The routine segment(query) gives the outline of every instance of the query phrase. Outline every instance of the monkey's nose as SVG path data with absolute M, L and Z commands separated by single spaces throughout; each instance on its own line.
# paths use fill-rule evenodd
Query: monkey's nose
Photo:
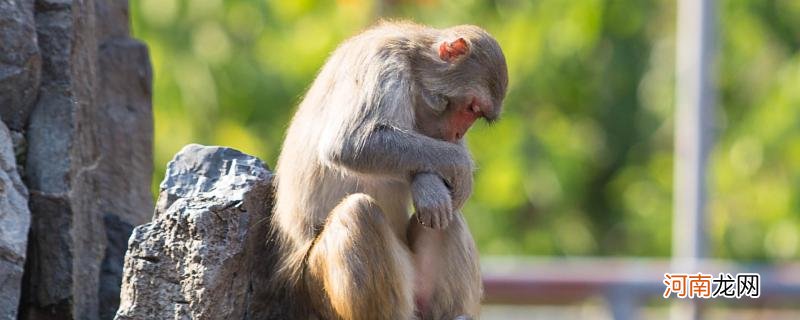
M 471 104 L 470 105 L 470 109 L 473 113 L 477 114 L 481 112 L 481 109 L 478 104 L 475 98 L 473 98 L 473 100 Z

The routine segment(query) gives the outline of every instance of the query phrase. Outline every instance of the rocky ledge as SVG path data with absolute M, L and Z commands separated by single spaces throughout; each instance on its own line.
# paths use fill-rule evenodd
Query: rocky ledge
M 265 286 L 274 262 L 273 256 L 267 241 L 273 175 L 259 159 L 230 148 L 189 145 L 182 149 L 168 165 L 166 176 L 161 185 L 153 220 L 134 229 L 125 254 L 121 302 L 115 319 L 283 319 L 279 300 L 270 298 Z

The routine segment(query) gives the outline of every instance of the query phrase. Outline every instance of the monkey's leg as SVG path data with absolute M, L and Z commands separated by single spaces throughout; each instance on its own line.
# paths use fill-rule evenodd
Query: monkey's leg
M 321 233 L 309 254 L 306 272 L 306 283 L 315 308 L 325 319 L 411 319 L 413 315 L 413 291 L 412 287 L 413 269 L 409 252 L 391 229 L 388 221 L 379 207 L 372 198 L 364 194 L 354 194 L 347 197 L 331 212 Z
M 460 212 L 455 212 L 453 220 L 448 227 L 442 230 L 438 230 L 425 227 L 418 223 L 416 217 L 412 217 L 409 229 L 409 239 L 411 246 L 415 269 L 415 300 L 417 307 L 417 312 L 422 319 L 452 319 L 464 315 L 470 318 L 476 318 L 479 312 L 482 293 L 482 285 L 478 260 L 478 255 L 474 241 Z

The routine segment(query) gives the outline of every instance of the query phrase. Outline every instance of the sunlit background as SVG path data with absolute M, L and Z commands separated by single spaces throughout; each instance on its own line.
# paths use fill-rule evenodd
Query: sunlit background
M 503 119 L 494 126 L 480 124 L 470 132 L 467 139 L 478 164 L 475 192 L 464 211 L 482 255 L 591 256 L 669 257 L 671 250 L 675 57 L 675 2 L 662 0 L 416 1 L 392 1 L 136 0 L 131 2 L 134 35 L 148 44 L 154 68 L 155 158 L 154 191 L 162 178 L 166 162 L 186 143 L 229 145 L 275 164 L 286 126 L 298 102 L 330 52 L 339 42 L 374 23 L 380 17 L 404 18 L 439 27 L 468 23 L 480 25 L 498 38 L 508 60 L 510 83 Z M 717 92 L 714 145 L 709 162 L 708 235 L 709 257 L 742 261 L 779 262 L 798 258 L 800 239 L 800 33 L 800 0 L 721 0 L 717 2 L 717 37 L 713 70 Z

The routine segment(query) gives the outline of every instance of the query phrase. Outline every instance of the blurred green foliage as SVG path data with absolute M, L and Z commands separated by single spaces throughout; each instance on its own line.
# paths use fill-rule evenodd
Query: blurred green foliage
M 670 251 L 672 199 L 675 1 L 655 0 L 550 0 L 388 1 L 138 0 L 131 3 L 134 34 L 149 44 L 155 71 L 155 192 L 166 163 L 181 146 L 192 142 L 233 146 L 275 164 L 284 131 L 298 101 L 331 50 L 343 39 L 360 31 L 380 17 L 406 18 L 439 27 L 465 23 L 482 25 L 497 37 L 508 59 L 510 86 L 503 119 L 494 126 L 479 125 L 470 132 L 469 143 L 479 166 L 474 195 L 464 211 L 483 254 L 592 255 L 668 256 Z M 800 232 L 800 0 L 719 0 L 718 4 L 717 79 L 716 140 L 710 163 L 709 225 L 711 256 L 751 260 L 779 260 L 797 257 Z

